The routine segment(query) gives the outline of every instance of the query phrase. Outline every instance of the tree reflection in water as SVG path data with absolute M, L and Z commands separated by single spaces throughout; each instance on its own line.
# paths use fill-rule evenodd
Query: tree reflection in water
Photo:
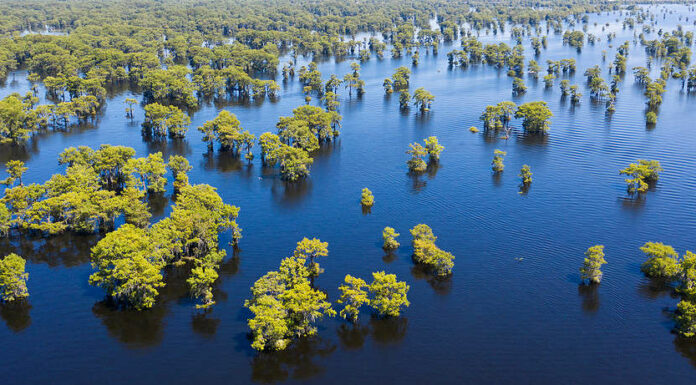
M 598 284 L 579 284 L 578 287 L 578 293 L 582 300 L 582 308 L 584 312 L 592 314 L 597 312 L 599 308 L 600 303 L 598 290 L 599 286 Z
M 369 328 L 359 323 L 344 324 L 346 323 L 340 325 L 337 330 L 337 334 L 342 347 L 347 350 L 355 350 L 360 349 L 364 345 L 366 337 L 369 333 Z
M 30 303 L 26 300 L 17 300 L 12 302 L 0 304 L 0 316 L 4 321 L 10 330 L 16 333 L 20 332 L 30 326 L 31 320 L 30 311 L 32 307 Z
M 274 352 L 259 352 L 253 359 L 251 363 L 252 367 L 252 381 L 266 383 L 281 382 L 289 379 L 298 380 L 306 380 L 324 372 L 325 368 L 315 362 L 315 358 L 327 357 L 335 351 L 336 345 L 324 340 L 319 336 L 312 338 L 307 338 L 299 339 L 289 346 L 286 350 Z

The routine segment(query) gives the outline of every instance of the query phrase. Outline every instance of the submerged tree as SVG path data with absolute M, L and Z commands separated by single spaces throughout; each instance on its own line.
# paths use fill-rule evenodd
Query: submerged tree
M 423 159 L 428 153 L 426 148 L 421 145 L 421 144 L 417 142 L 415 143 L 409 144 L 410 149 L 405 152 L 412 156 L 407 162 L 408 167 L 411 172 L 422 172 L 426 170 L 427 166 L 426 162 Z
M 397 249 L 400 245 L 396 239 L 400 234 L 396 232 L 394 228 L 390 227 L 385 227 L 382 233 L 383 239 L 384 240 L 383 245 L 383 249 L 388 250 L 392 250 Z
M 523 165 L 518 176 L 520 177 L 523 185 L 527 185 L 531 184 L 532 180 L 532 174 L 530 166 L 526 165 Z
M 309 265 L 308 270 L 310 277 L 315 277 L 324 271 L 315 260 L 317 257 L 325 257 L 329 255 L 328 246 L 328 242 L 323 242 L 317 238 L 309 239 L 305 237 L 301 241 L 297 242 L 297 245 L 294 251 L 293 256 L 298 259 L 307 260 Z
M 491 165 L 492 163 L 492 169 L 495 173 L 499 173 L 503 172 L 504 168 L 504 164 L 503 162 L 504 158 L 507 154 L 507 152 L 500 150 L 496 149 L 495 151 L 494 149 L 494 155 Z
M 436 136 L 430 136 L 424 140 L 425 142 L 425 148 L 428 154 L 430 162 L 438 162 L 441 152 L 444 150 L 444 146 L 440 145 Z
M 12 253 L 0 260 L 0 298 L 1 302 L 12 302 L 29 296 L 26 282 L 28 278 L 29 274 L 25 272 L 25 267 L 26 261 L 21 257 L 16 254 Z
M 434 101 L 435 97 L 429 92 L 422 87 L 416 89 L 413 96 L 414 106 L 418 107 L 421 112 L 426 112 L 430 110 L 431 103 Z
M 369 304 L 380 316 L 397 317 L 400 315 L 403 308 L 410 306 L 407 296 L 410 286 L 402 281 L 397 281 L 396 275 L 392 274 L 386 274 L 384 271 L 372 273 L 373 281 L 369 286 L 369 290 L 371 297 Z
M 648 258 L 641 266 L 641 271 L 648 277 L 671 279 L 676 277 L 679 271 L 679 256 L 672 246 L 657 242 L 646 242 L 640 249 Z
M 364 207 L 368 208 L 373 206 L 374 204 L 374 197 L 371 191 L 366 187 L 362 189 L 361 198 L 361 205 Z
M 515 118 L 523 118 L 523 126 L 526 131 L 544 133 L 549 130 L 549 120 L 553 115 L 552 111 L 547 107 L 547 103 L 542 101 L 538 101 L 534 102 L 530 102 L 520 105 L 515 113 Z
M 594 245 L 586 250 L 583 265 L 580 269 L 582 280 L 588 280 L 590 283 L 599 284 L 602 278 L 601 266 L 607 263 L 604 257 L 604 245 Z
M 659 173 L 663 170 L 659 162 L 655 160 L 645 160 L 639 159 L 637 163 L 632 163 L 626 168 L 619 171 L 620 175 L 627 175 L 626 181 L 628 192 L 631 194 L 647 192 L 650 184 L 656 183 L 659 178 Z
M 344 308 L 339 313 L 340 316 L 345 319 L 349 319 L 353 322 L 358 321 L 359 311 L 362 306 L 370 303 L 368 296 L 368 285 L 363 279 L 354 277 L 349 274 L 345 276 L 344 282 L 346 282 L 338 287 L 341 293 L 341 297 L 336 301 L 340 304 L 344 304 Z
M 436 238 L 430 227 L 424 224 L 419 224 L 409 231 L 413 238 L 413 244 L 414 252 L 413 257 L 416 262 L 425 265 L 433 271 L 437 276 L 446 276 L 450 274 L 454 265 L 454 261 L 455 257 L 450 253 L 442 250 L 435 245 Z
M 252 298 L 245 301 L 244 305 L 255 315 L 247 321 L 253 337 L 252 347 L 257 350 L 283 350 L 296 338 L 312 336 L 316 334 L 317 330 L 315 323 L 319 321 L 325 316 L 334 317 L 336 313 L 330 302 L 326 301 L 326 294 L 312 287 L 309 281 L 310 273 L 305 264 L 305 259 L 295 255 L 282 260 L 278 271 L 271 271 L 257 280 L 251 288 Z

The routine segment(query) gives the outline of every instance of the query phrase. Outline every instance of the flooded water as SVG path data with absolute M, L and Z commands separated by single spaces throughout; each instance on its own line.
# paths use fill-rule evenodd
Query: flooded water
M 671 244 L 680 252 L 696 249 L 696 96 L 682 91 L 680 80 L 669 79 L 656 126 L 646 127 L 643 87 L 635 83 L 630 68 L 647 65 L 644 50 L 616 20 L 620 15 L 591 15 L 588 30 L 603 39 L 578 51 L 562 44 L 561 36 L 550 34 L 548 48 L 536 59 L 544 69 L 547 59 L 576 58 L 578 71 L 566 77 L 586 95 L 577 107 L 561 99 L 558 78 L 552 89 L 545 89 L 543 81 L 527 77 L 528 93 L 514 98 L 506 71 L 483 65 L 463 69 L 448 69 L 446 54 L 460 43 L 441 46 L 438 56 L 421 50 L 419 66 L 411 67 L 411 57 L 375 59 L 361 65 L 367 93 L 360 99 L 341 90 L 341 139 L 316 153 L 309 180 L 288 186 L 275 173 L 263 170 L 257 158 L 251 165 L 222 152 L 209 153 L 196 128 L 225 108 L 234 114 L 251 133 L 275 132 L 275 123 L 305 101 L 298 80 L 283 83 L 278 102 L 207 104 L 195 112 L 185 141 L 150 142 L 141 136 L 142 105 L 132 123 L 124 115 L 124 98 L 143 96 L 126 88 L 113 91 L 95 124 L 38 136 L 23 149 L 2 147 L 0 161 L 19 159 L 27 163 L 24 183 L 41 183 L 64 168 L 57 163 L 58 154 L 68 146 L 114 144 L 133 147 L 139 157 L 154 152 L 185 155 L 192 164 L 191 182 L 214 185 L 226 202 L 242 207 L 238 221 L 244 233 L 237 254 L 230 248 L 216 287 L 217 303 L 209 314 L 196 313 L 183 277 L 170 270 L 155 308 L 141 313 L 115 310 L 104 303 L 104 291 L 88 285 L 90 249 L 98 239 L 70 234 L 39 240 L 24 237 L 1 241 L 0 254 L 16 251 L 28 260 L 30 301 L 21 308 L 2 307 L 0 332 L 3 384 L 167 383 L 265 383 L 269 382 L 338 383 L 533 383 L 542 384 L 617 383 L 696 383 L 696 344 L 673 335 L 671 313 L 679 299 L 642 276 L 639 267 L 645 258 L 638 248 L 648 240 Z M 315 282 L 334 302 L 345 273 L 368 279 L 371 272 L 385 270 L 408 282 L 410 306 L 399 319 L 373 319 L 366 312 L 355 327 L 337 318 L 321 322 L 317 339 L 300 341 L 285 352 L 259 355 L 251 349 L 245 320 L 251 315 L 242 305 L 254 280 L 278 265 L 304 235 L 329 242 L 330 255 L 319 262 L 326 271 Z M 518 103 L 546 100 L 554 115 L 548 136 L 524 136 L 518 121 L 508 141 L 468 132 L 486 106 L 506 100 Z M 419 223 L 430 224 L 438 238 L 438 245 L 456 256 L 454 272 L 449 280 L 433 280 L 413 265 L 408 229 Z M 606 80 L 617 46 L 629 39 L 630 54 L 613 115 L 606 115 L 604 103 L 592 103 L 582 72 L 598 63 Z M 411 91 L 423 86 L 437 97 L 429 114 L 399 110 L 398 95 L 385 98 L 381 82 L 403 64 L 411 68 Z M 617 171 L 638 159 L 659 159 L 664 169 L 658 185 L 641 200 L 627 199 L 625 183 Z M 407 145 L 435 134 L 445 148 L 438 167 L 417 178 L 406 173 Z M 580 286 L 579 270 L 585 249 L 595 244 L 604 244 L 607 262 L 600 286 Z M 391 225 L 401 234 L 402 247 L 390 257 L 381 250 L 381 229 Z M 11 73 L 0 95 L 29 90 L 26 71 Z M 349 73 L 351 60 L 319 62 L 322 78 Z M 535 177 L 528 194 L 519 194 L 518 172 L 523 163 L 530 165 Z M 489 166 L 495 149 L 507 151 L 505 173 L 494 177 Z M 377 200 L 370 214 L 363 214 L 359 202 L 362 187 L 370 187 Z M 665 31 L 674 30 L 687 9 L 678 7 L 658 24 Z M 151 201 L 156 220 L 168 214 L 170 193 Z M 600 27 L 608 21 L 617 35 L 610 48 Z M 481 35 L 479 40 L 515 43 L 507 34 Z M 528 38 L 524 39 L 526 62 L 534 56 Z M 659 75 L 659 63 L 653 63 L 653 79 Z M 681 21 L 689 32 L 695 26 Z

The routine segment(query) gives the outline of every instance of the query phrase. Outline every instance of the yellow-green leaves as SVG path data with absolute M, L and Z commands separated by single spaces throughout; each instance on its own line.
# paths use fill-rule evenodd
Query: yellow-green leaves
M 0 300 L 6 302 L 10 302 L 30 296 L 29 295 L 26 284 L 29 274 L 25 272 L 25 260 L 16 254 L 12 253 L 0 260 Z
M 455 257 L 450 253 L 442 250 L 435 245 L 436 238 L 429 226 L 421 223 L 410 230 L 413 237 L 414 259 L 416 262 L 425 265 L 433 271 L 436 275 L 445 276 L 450 274 L 454 265 L 453 261 Z
M 344 304 L 344 308 L 339 313 L 342 318 L 349 319 L 354 322 L 358 319 L 360 307 L 365 304 L 369 304 L 370 300 L 368 298 L 367 290 L 368 286 L 364 280 L 359 278 L 354 277 L 348 274 L 346 275 L 344 281 L 346 283 L 339 286 L 339 290 L 341 293 L 341 297 L 336 301 L 340 304 Z
M 647 242 L 639 249 L 649 257 L 648 260 L 641 265 L 641 271 L 649 277 L 664 278 L 670 279 L 675 277 L 679 270 L 679 255 L 672 246 L 666 245 L 660 242 Z
M 400 315 L 403 308 L 410 306 L 407 296 L 410 286 L 402 281 L 397 281 L 395 274 L 386 274 L 384 271 L 372 273 L 373 281 L 369 286 L 369 290 L 371 297 L 369 304 L 379 315 L 396 317 Z
M 504 171 L 504 162 L 503 164 L 504 157 L 508 154 L 504 151 L 496 149 L 495 151 L 494 149 L 494 157 L 491 164 L 492 166 L 492 170 L 496 173 L 500 173 Z
M 582 280 L 587 280 L 591 283 L 600 283 L 602 277 L 601 266 L 607 263 L 604 257 L 604 245 L 594 245 L 586 250 L 583 265 L 580 269 Z
M 659 161 L 653 160 L 647 160 L 639 159 L 637 163 L 632 163 L 626 168 L 619 171 L 619 175 L 624 175 L 628 176 L 625 180 L 629 194 L 642 193 L 647 191 L 651 183 L 653 184 L 657 182 L 659 178 L 659 173 L 663 171 Z
M 382 233 L 383 238 L 384 242 L 383 245 L 383 249 L 388 250 L 393 250 L 399 247 L 400 245 L 396 239 L 400 234 L 395 232 L 395 229 L 391 227 L 385 227 Z
M 361 205 L 364 207 L 368 208 L 373 206 L 374 204 L 374 196 L 370 190 L 366 187 L 362 189 L 361 198 Z

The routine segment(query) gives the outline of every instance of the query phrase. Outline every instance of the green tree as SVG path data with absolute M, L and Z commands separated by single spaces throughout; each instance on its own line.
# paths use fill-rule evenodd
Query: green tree
M 532 174 L 531 169 L 527 164 L 523 165 L 518 176 L 521 178 L 523 186 L 524 185 L 529 185 L 532 181 Z
M 341 295 L 337 302 L 340 304 L 344 304 L 344 308 L 339 313 L 340 316 L 345 319 L 349 319 L 353 322 L 358 321 L 359 311 L 362 306 L 370 303 L 367 292 L 368 286 L 366 282 L 362 279 L 354 277 L 348 274 L 344 279 L 344 284 L 340 285 L 339 288 Z
M 530 132 L 538 132 L 545 133 L 549 128 L 549 120 L 553 115 L 551 111 L 547 106 L 546 102 L 540 101 L 535 102 L 530 102 L 520 105 L 515 113 L 515 118 L 523 118 L 523 127 Z
M 298 242 L 293 255 L 296 258 L 301 258 L 309 261 L 309 272 L 311 277 L 315 277 L 324 271 L 315 260 L 317 257 L 325 257 L 329 255 L 328 246 L 328 242 L 323 242 L 317 238 L 309 239 L 305 237 L 300 241 Z
M 429 156 L 429 160 L 432 162 L 438 162 L 441 152 L 444 150 L 444 146 L 440 145 L 436 136 L 431 136 L 425 139 L 425 148 Z
M 655 242 L 646 242 L 640 249 L 648 258 L 641 266 L 641 270 L 645 275 L 649 277 L 671 279 L 675 278 L 679 271 L 679 255 L 671 246 Z
M 371 191 L 367 188 L 363 188 L 362 190 L 361 197 L 361 205 L 364 207 L 372 207 L 374 204 L 374 197 Z
M 399 317 L 403 308 L 410 306 L 407 296 L 410 286 L 402 281 L 397 281 L 396 275 L 392 274 L 386 274 L 384 271 L 372 273 L 373 281 L 368 287 L 371 297 L 369 304 L 380 316 L 387 317 Z
M 604 257 L 604 245 L 594 245 L 586 250 L 583 265 L 580 269 L 582 280 L 587 280 L 591 283 L 600 283 L 602 277 L 601 266 L 607 263 Z
M 683 300 L 678 303 L 676 312 L 677 332 L 684 337 L 693 337 L 696 333 L 696 303 L 687 300 Z
M 407 154 L 411 155 L 411 158 L 407 162 L 408 167 L 410 172 L 421 172 L 426 171 L 427 165 L 423 159 L 428 153 L 427 149 L 420 144 L 421 143 L 416 142 L 416 143 L 409 144 L 409 150 L 406 151 Z
M 29 295 L 26 283 L 29 276 L 29 274 L 25 272 L 25 267 L 26 261 L 21 257 L 16 254 L 12 253 L 0 260 L 0 299 L 5 302 L 9 302 L 28 297 Z
M 650 184 L 653 184 L 657 182 L 659 178 L 659 173 L 663 171 L 659 161 L 653 160 L 645 160 L 639 159 L 637 163 L 632 163 L 626 168 L 619 171 L 619 175 L 626 175 L 625 181 L 627 185 L 628 192 L 631 194 L 647 192 Z
M 392 250 L 397 249 L 400 245 L 396 239 L 400 234 L 395 232 L 395 229 L 391 227 L 385 227 L 382 233 L 384 242 L 383 243 L 383 249 L 388 250 Z
M 494 155 L 492 163 L 492 169 L 495 173 L 499 173 L 503 172 L 504 168 L 504 164 L 503 162 L 504 158 L 507 154 L 507 152 L 500 150 L 496 149 L 494 152 Z
M 413 96 L 414 106 L 418 107 L 421 112 L 426 112 L 430 110 L 430 107 L 435 98 L 433 95 L 422 87 L 416 89 Z
M 15 181 L 19 181 L 19 186 L 23 186 L 22 179 L 22 175 L 29 169 L 24 166 L 24 162 L 16 160 L 11 160 L 6 163 L 6 171 L 9 177 L 5 179 L 0 181 L 0 184 L 8 185 L 12 185 Z

